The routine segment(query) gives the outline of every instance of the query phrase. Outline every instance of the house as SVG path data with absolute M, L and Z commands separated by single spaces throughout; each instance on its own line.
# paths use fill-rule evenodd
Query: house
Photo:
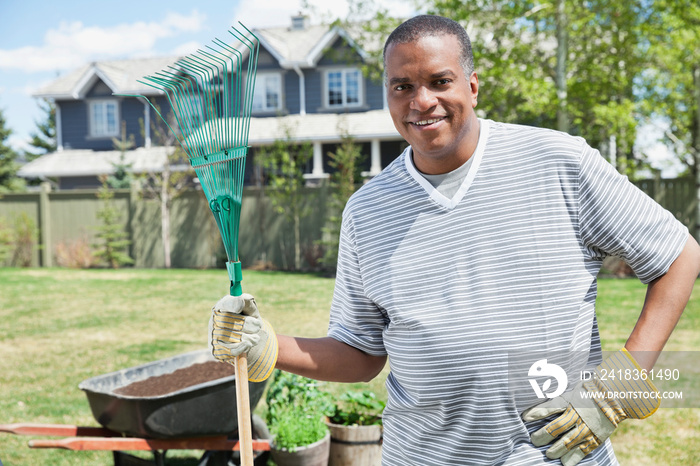
M 307 167 L 305 176 L 311 185 L 329 175 L 328 152 L 332 152 L 344 135 L 349 135 L 362 147 L 364 175 L 370 177 L 376 174 L 403 150 L 405 143 L 394 127 L 387 108 L 384 86 L 362 75 L 360 64 L 369 58 L 343 28 L 309 24 L 304 16 L 296 16 L 289 27 L 258 29 L 254 31 L 260 42 L 255 93 L 248 142 L 251 149 L 248 154 L 246 184 L 257 183 L 253 162 L 256 150 L 285 137 L 285 129 L 289 129 L 292 141 L 310 143 L 313 147 L 313 159 Z M 98 176 L 112 173 L 122 154 L 113 148 L 113 138 L 120 138 L 123 125 L 128 136 L 134 139 L 134 148 L 125 153 L 123 163 L 130 165 L 135 172 L 161 169 L 167 154 L 151 130 L 151 122 L 158 118 L 148 103 L 136 96 L 142 94 L 164 109 L 169 108 L 167 98 L 158 91 L 137 81 L 144 76 L 152 74 L 174 63 L 178 57 L 151 58 L 90 63 L 50 83 L 33 95 L 56 102 L 57 150 L 23 166 L 18 173 L 24 178 L 55 179 L 58 189 L 91 188 L 99 185 Z

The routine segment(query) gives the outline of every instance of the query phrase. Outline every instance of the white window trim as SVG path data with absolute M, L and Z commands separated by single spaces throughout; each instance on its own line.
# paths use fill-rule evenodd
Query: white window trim
M 90 138 L 109 138 L 119 136 L 120 120 L 121 122 L 119 101 L 116 99 L 92 99 L 88 101 L 88 132 Z M 113 131 L 99 134 L 95 133 L 96 129 L 94 123 L 94 104 L 113 104 L 115 107 L 115 127 Z
M 252 107 L 252 112 L 257 113 L 275 112 L 283 109 L 283 75 L 279 72 L 258 72 L 256 77 L 255 86 L 255 92 L 266 92 L 266 77 L 277 77 L 278 88 L 277 86 L 278 102 L 277 107 L 266 107 L 267 103 L 265 97 L 263 100 L 263 108 L 256 108 Z
M 323 70 L 323 104 L 326 109 L 336 109 L 360 107 L 364 105 L 364 77 L 360 69 L 355 67 L 345 67 L 341 68 L 331 68 Z M 343 89 L 342 93 L 343 103 L 339 105 L 337 104 L 331 105 L 329 101 L 329 73 L 341 72 Z M 346 80 L 345 77 L 347 72 L 357 72 L 359 76 L 358 102 L 349 104 L 346 102 L 347 98 L 347 89 L 345 89 Z

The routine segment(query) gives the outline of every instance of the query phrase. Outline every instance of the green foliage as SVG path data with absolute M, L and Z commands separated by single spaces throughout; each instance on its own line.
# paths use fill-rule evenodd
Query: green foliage
M 31 138 L 30 145 L 38 150 L 36 151 L 26 152 L 25 157 L 29 162 L 45 154 L 55 152 L 57 148 L 56 137 L 56 107 L 54 103 L 45 99 L 39 99 L 38 104 L 43 114 L 43 120 L 39 121 L 35 121 L 37 131 L 30 133 Z
M 275 445 L 279 448 L 287 449 L 292 451 L 299 447 L 311 444 L 320 440 L 327 434 L 328 430 L 323 419 L 323 413 L 330 407 L 327 395 L 318 388 L 318 382 L 304 377 L 278 370 L 275 370 L 266 395 L 266 400 L 268 407 L 267 422 L 271 432 L 274 436 Z
M 664 141 L 678 156 L 692 174 L 696 176 L 700 167 L 700 4 L 692 0 L 659 0 L 650 3 L 648 17 L 644 24 L 644 28 L 647 38 L 647 47 L 646 52 L 651 64 L 650 68 L 640 76 L 641 89 L 645 107 L 645 114 L 654 116 L 662 121 L 666 128 Z
M 0 266 L 5 264 L 11 254 L 13 248 L 14 240 L 13 232 L 9 225 L 7 225 L 6 220 L 2 217 L 0 217 Z
M 292 224 L 294 236 L 294 270 L 301 270 L 301 240 L 300 225 L 301 219 L 310 213 L 310 209 L 305 206 L 304 199 L 305 194 L 303 189 L 305 185 L 304 172 L 306 166 L 313 154 L 312 146 L 309 142 L 297 143 L 293 141 L 292 128 L 288 127 L 284 129 L 285 138 L 274 140 L 272 145 L 263 147 L 256 154 L 257 161 L 265 171 L 269 188 L 267 194 L 277 212 L 283 214 L 288 221 Z
M 373 392 L 365 390 L 359 392 L 353 391 L 349 391 L 341 395 L 339 402 L 333 405 L 331 409 L 327 413 L 330 422 L 343 425 L 382 425 L 382 413 L 385 407 L 385 403 L 377 398 Z
M 342 213 L 349 198 L 355 191 L 361 177 L 359 166 L 362 156 L 361 149 L 346 132 L 342 137 L 342 141 L 335 153 L 328 153 L 330 166 L 335 169 L 331 176 L 331 184 L 332 192 L 330 202 L 331 212 L 328 217 L 327 223 L 323 230 L 326 239 L 320 242 L 324 247 L 324 255 L 320 261 L 327 269 L 335 270 L 337 264 L 339 241 L 342 219 Z
M 129 164 L 125 162 L 125 153 L 135 146 L 134 138 L 133 134 L 127 137 L 126 132 L 126 123 L 122 121 L 121 135 L 120 139 L 114 138 L 112 140 L 114 148 L 120 152 L 120 157 L 118 163 L 113 163 L 114 173 L 106 178 L 106 183 L 113 189 L 129 189 L 134 178 L 131 170 L 133 164 Z
M 0 193 L 20 191 L 24 189 L 25 183 L 23 179 L 17 177 L 16 174 L 19 167 L 16 161 L 18 154 L 7 144 L 7 140 L 12 133 L 12 130 L 6 126 L 6 120 L 0 108 Z
M 34 221 L 27 213 L 23 212 L 12 217 L 9 222 L 0 216 L 0 265 L 9 265 L 17 267 L 28 267 L 31 265 L 33 253 L 37 242 L 38 232 Z
M 103 207 L 98 211 L 97 216 L 101 223 L 97 228 L 95 248 L 94 256 L 103 261 L 110 267 L 115 269 L 125 265 L 133 264 L 133 260 L 128 254 L 127 249 L 131 242 L 120 221 L 121 215 L 119 211 L 114 205 L 113 201 L 114 193 L 107 184 L 106 180 L 103 180 L 103 184 L 97 194 L 98 198 L 103 201 Z
M 37 243 L 38 232 L 35 221 L 24 211 L 14 217 L 14 221 L 12 239 L 13 237 L 13 251 L 11 265 L 18 267 L 27 267 L 31 266 L 34 249 Z

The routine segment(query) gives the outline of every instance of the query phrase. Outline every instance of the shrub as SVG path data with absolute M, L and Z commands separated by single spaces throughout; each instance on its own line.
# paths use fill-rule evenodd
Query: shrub
M 14 236 L 13 240 L 14 248 L 11 262 L 13 266 L 26 267 L 31 266 L 32 258 L 37 239 L 38 233 L 35 222 L 27 213 L 23 212 L 14 218 Z
M 13 248 L 13 233 L 12 229 L 8 226 L 3 218 L 0 218 L 0 266 L 4 265 L 6 261 L 10 256 L 12 252 Z
M 72 241 L 62 241 L 55 244 L 54 250 L 56 265 L 60 267 L 77 268 L 90 268 L 95 265 L 96 260 L 91 248 L 90 243 L 86 237 L 83 237 Z

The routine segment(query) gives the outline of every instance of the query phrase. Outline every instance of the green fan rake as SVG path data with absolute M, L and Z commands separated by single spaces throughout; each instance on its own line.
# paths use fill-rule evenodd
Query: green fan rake
M 160 90 L 167 98 L 178 130 L 175 130 L 154 104 L 143 95 L 135 96 L 145 99 L 162 119 L 184 149 L 198 177 L 221 235 L 228 259 L 227 268 L 230 280 L 230 292 L 234 297 L 242 294 L 241 282 L 242 276 L 238 247 L 239 226 L 250 120 L 257 65 L 259 46 L 257 37 L 241 24 L 245 32 L 232 27 L 228 32 L 236 39 L 238 46 L 234 47 L 218 39 L 214 39 L 211 45 L 177 61 L 173 66 L 144 78 L 138 82 Z M 247 360 L 245 354 L 236 359 L 236 381 L 239 433 L 242 465 L 252 465 L 252 438 L 248 389 L 248 382 Z

